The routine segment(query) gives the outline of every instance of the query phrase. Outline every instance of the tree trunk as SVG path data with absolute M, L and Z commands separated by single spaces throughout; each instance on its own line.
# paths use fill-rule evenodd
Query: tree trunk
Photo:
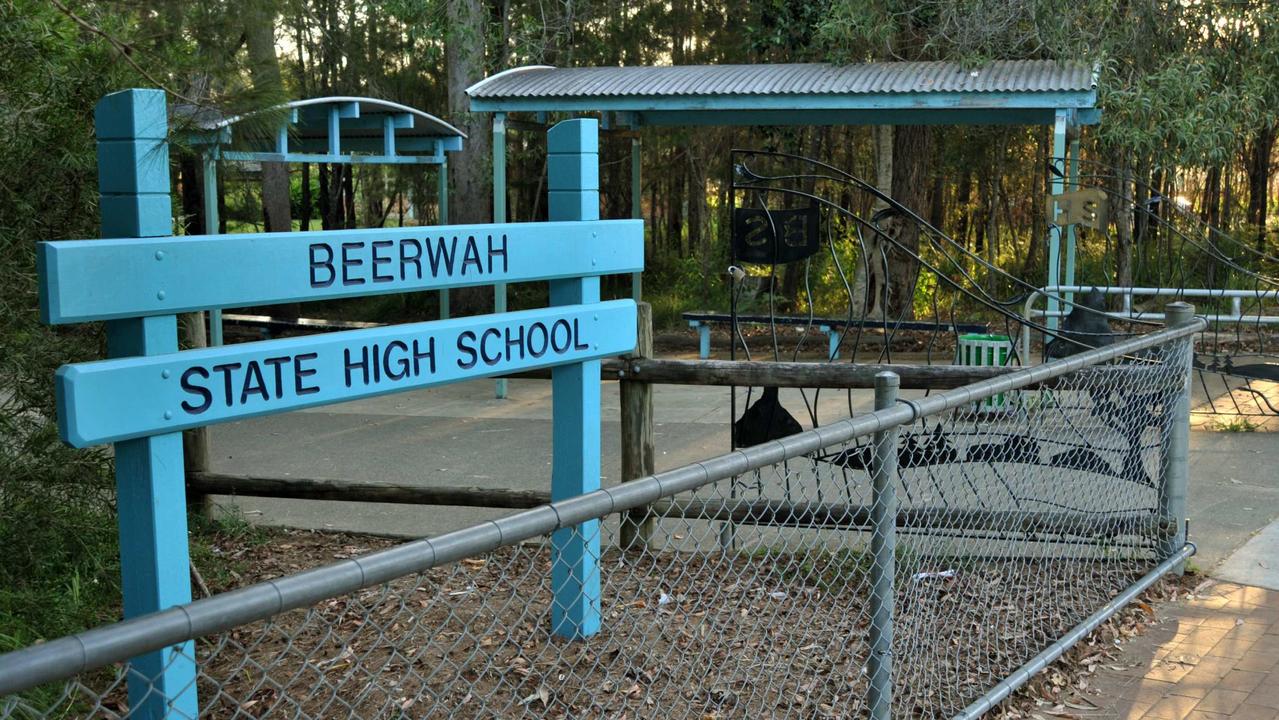
M 1114 283 L 1121 287 L 1131 287 L 1133 283 L 1133 213 L 1132 204 L 1125 199 L 1132 196 L 1132 183 L 1130 163 L 1126 153 L 1116 169 L 1116 178 L 1112 181 L 1115 185 L 1115 198 L 1111 211 L 1116 227 L 1116 250 Z
M 1200 219 L 1208 225 L 1206 240 L 1210 246 L 1216 247 L 1218 241 L 1211 229 L 1217 227 L 1220 211 L 1221 189 L 1221 177 L 1222 173 L 1220 165 L 1215 165 L 1209 168 L 1205 178 L 1203 194 L 1203 200 L 1200 210 Z M 1210 288 L 1217 287 L 1218 263 L 1216 257 L 1210 257 L 1208 266 L 1206 286 Z
M 895 126 L 893 132 L 893 146 L 892 197 L 904 207 L 917 213 L 925 211 L 930 205 L 931 184 L 928 174 L 933 158 L 933 130 L 931 126 Z M 892 318 L 914 318 L 913 305 L 915 285 L 920 265 L 914 256 L 919 251 L 920 225 L 912 219 L 900 217 L 899 228 L 896 235 L 896 248 L 888 252 L 888 304 L 886 309 Z
M 864 231 L 864 257 L 860 258 L 855 271 L 853 289 L 854 313 L 866 317 L 883 317 L 884 292 L 887 282 L 887 276 L 883 254 L 885 240 L 873 231 Z M 873 134 L 875 153 L 876 189 L 884 195 L 891 196 L 893 181 L 893 143 L 894 127 L 889 125 L 874 126 Z M 887 202 L 876 198 L 871 207 L 872 214 L 888 207 Z
M 282 81 L 280 67 L 275 48 L 274 19 L 274 4 L 263 0 L 258 0 L 247 6 L 245 14 L 245 39 L 249 57 L 250 74 L 256 91 L 267 97 L 276 96 L 282 94 Z M 262 167 L 262 192 L 265 230 L 269 232 L 287 232 L 292 230 L 288 170 L 285 163 L 263 162 Z
M 449 161 L 450 189 L 450 222 L 457 224 L 492 222 L 493 217 L 491 168 L 492 156 L 492 129 L 490 116 L 470 112 L 466 88 L 484 77 L 486 68 L 484 51 L 485 17 L 481 0 L 447 0 L 448 32 L 446 38 L 446 50 L 448 107 L 452 123 L 468 135 L 462 151 L 453 154 Z M 455 313 L 472 314 L 490 306 L 491 291 L 487 288 L 466 288 L 453 291 L 452 297 Z
M 181 198 L 183 235 L 204 234 L 204 213 L 202 193 L 203 178 L 198 155 L 191 153 L 182 153 L 179 157 L 179 165 L 181 180 Z
M 1133 228 L 1131 245 L 1133 261 L 1131 268 L 1131 279 L 1133 283 L 1141 282 L 1146 278 L 1146 274 L 1139 265 L 1142 259 L 1149 222 L 1147 203 L 1149 199 L 1150 163 L 1149 157 L 1143 154 L 1137 161 L 1132 197 L 1133 201 Z
M 1255 246 L 1258 252 L 1264 252 L 1266 244 L 1266 229 L 1268 210 L 1268 189 L 1272 154 L 1279 125 L 1272 125 L 1257 131 L 1250 143 L 1246 170 L 1247 174 L 1248 202 L 1246 220 L 1254 234 Z
M 356 207 L 355 200 L 354 174 L 355 166 L 351 165 L 346 165 L 343 177 L 344 181 L 341 189 L 342 193 L 345 221 L 344 227 L 347 229 L 354 229 L 357 225 Z
M 715 271 L 712 267 L 712 254 L 707 240 L 703 235 L 702 223 L 706 207 L 706 175 L 704 166 L 698 163 L 694 153 L 689 152 L 687 156 L 689 165 L 687 201 L 687 231 L 689 248 L 700 258 L 704 276 L 709 277 Z
M 333 230 L 333 217 L 330 199 L 330 185 L 332 181 L 331 164 L 321 163 L 318 166 L 318 208 L 320 216 L 322 230 Z
M 965 248 L 970 248 L 969 237 L 970 218 L 971 212 L 970 202 L 972 179 L 972 172 L 965 171 L 961 176 L 957 190 L 955 203 L 959 210 L 954 238 Z
M 301 163 L 301 206 L 300 231 L 309 231 L 313 205 L 310 180 L 310 163 Z
M 244 15 L 245 23 L 244 29 L 251 76 L 255 91 L 268 98 L 282 95 L 282 78 L 275 46 L 275 4 L 266 0 L 257 0 L 246 6 Z M 292 225 L 289 170 L 285 163 L 263 162 L 261 166 L 264 227 L 267 232 L 292 232 Z M 274 307 L 270 312 L 278 317 L 297 318 L 300 312 L 300 303 L 291 303 Z

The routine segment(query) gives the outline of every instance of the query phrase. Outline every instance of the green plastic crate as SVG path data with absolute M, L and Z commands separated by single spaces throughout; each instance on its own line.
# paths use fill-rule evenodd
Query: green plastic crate
M 1001 367 L 1006 366 L 1011 358 L 1013 349 L 1011 340 L 1008 336 L 995 334 L 966 334 L 959 336 L 956 365 L 967 366 L 988 367 L 992 366 Z M 1001 412 L 1009 410 L 1011 405 L 1009 398 L 1003 393 L 985 399 L 975 404 L 974 409 L 981 412 Z

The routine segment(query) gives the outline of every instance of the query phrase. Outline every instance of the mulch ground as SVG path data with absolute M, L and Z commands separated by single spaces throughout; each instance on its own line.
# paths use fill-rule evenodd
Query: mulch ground
M 527 544 L 406 578 L 200 642 L 201 704 L 210 717 L 660 717 L 865 717 L 868 592 L 864 563 L 852 554 L 607 553 L 602 562 L 604 627 L 586 642 L 551 639 L 550 556 L 540 544 Z M 950 717 L 1142 573 L 1144 564 L 1054 560 L 1051 569 L 1024 561 L 967 561 L 948 577 L 899 572 L 897 593 L 895 717 Z M 1004 719 L 1072 717 L 1083 711 L 1078 693 L 1153 616 L 1152 603 L 1184 592 L 1184 582 L 1168 580 L 1157 585 L 1027 685 L 994 714 Z M 216 552 L 240 568 L 212 588 L 217 592 L 391 546 L 395 541 L 370 536 L 278 530 L 264 543 L 229 539 L 216 545 Z

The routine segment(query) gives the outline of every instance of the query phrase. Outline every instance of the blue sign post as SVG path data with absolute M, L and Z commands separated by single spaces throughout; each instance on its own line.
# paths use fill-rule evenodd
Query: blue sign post
M 191 602 L 182 440 L 181 432 L 171 431 L 115 443 L 116 480 L 124 617 L 133 617 Z M 102 234 L 107 237 L 151 238 L 171 234 L 171 221 L 166 103 L 163 91 L 129 90 L 107 95 L 96 107 Z M 135 658 L 129 681 L 129 703 L 142 718 L 197 715 L 194 642 Z M 137 359 L 174 353 L 178 351 L 176 314 L 112 320 L 107 325 L 108 352 L 111 357 Z
M 636 343 L 636 312 L 633 300 L 600 301 L 599 275 L 643 270 L 642 222 L 635 220 L 599 221 L 597 121 L 562 122 L 550 131 L 550 211 L 553 222 L 271 234 L 172 237 L 171 232 L 165 99 L 160 91 L 130 90 L 104 97 L 97 110 L 103 233 L 107 240 L 46 242 L 38 250 L 42 318 L 51 324 L 106 320 L 111 359 L 63 366 L 55 378 L 61 437 L 76 448 L 115 442 L 125 617 L 133 617 L 191 601 L 181 430 L 193 427 L 542 367 L 553 367 L 553 498 L 565 499 L 600 487 L 600 358 L 631 351 Z M 525 281 L 550 281 L 551 307 L 178 352 L 176 313 L 215 307 L 234 307 Z M 599 522 L 559 530 L 552 538 L 552 633 L 567 638 L 589 637 L 600 629 Z M 133 717 L 197 717 L 195 647 L 189 643 L 135 659 L 128 681 Z
M 553 502 L 596 490 L 600 488 L 600 407 L 599 360 L 589 360 L 552 370 L 553 434 L 553 466 L 551 496 Z M 559 529 L 552 537 L 552 624 L 555 635 L 572 639 L 592 636 L 600 629 L 599 521 L 591 520 L 575 527 Z M 548 131 L 548 211 L 550 220 L 593 221 L 599 218 L 598 177 L 598 120 L 579 119 L 561 122 Z M 553 281 L 550 285 L 550 302 L 556 306 L 599 302 L 600 282 L 597 276 Z

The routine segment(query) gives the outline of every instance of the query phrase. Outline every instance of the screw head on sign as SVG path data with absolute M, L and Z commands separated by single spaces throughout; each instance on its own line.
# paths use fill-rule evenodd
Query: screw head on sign
M 167 369 L 163 369 L 165 370 L 162 370 L 161 375 L 163 379 L 167 379 L 171 377 L 171 371 Z
M 161 250 L 157 250 L 155 253 L 155 259 L 158 261 L 163 260 L 165 253 Z
M 166 410 L 163 415 L 165 420 L 171 420 L 173 416 L 173 415 L 172 411 L 168 411 Z
M 165 291 L 161 290 L 156 293 L 156 295 L 157 299 L 161 300 L 165 300 L 166 295 Z

